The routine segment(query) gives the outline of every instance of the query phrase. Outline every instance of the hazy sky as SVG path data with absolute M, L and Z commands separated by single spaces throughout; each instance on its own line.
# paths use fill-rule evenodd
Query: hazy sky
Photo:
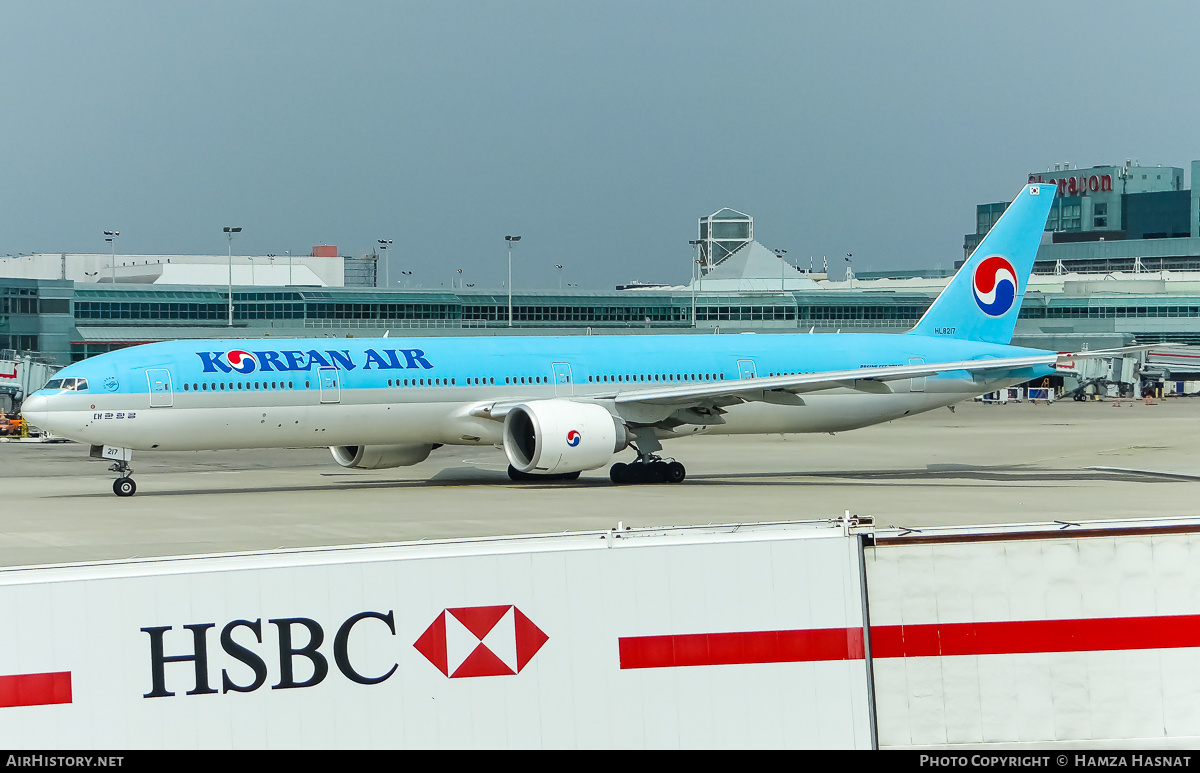
M 408 269 L 426 287 L 448 286 L 458 267 L 476 287 L 499 286 L 507 271 L 506 233 L 524 236 L 514 254 L 514 286 L 556 288 L 559 263 L 565 282 L 600 290 L 628 280 L 685 282 L 690 272 L 697 217 L 728 206 L 754 215 L 757 239 L 806 267 L 810 256 L 854 254 L 857 271 L 953 265 L 978 203 L 1011 199 L 1030 173 L 1064 160 L 1084 167 L 1133 159 L 1185 168 L 1199 155 L 1200 4 L 1192 2 L 857 2 L 549 1 L 326 2 L 125 0 L 34 3 L 0 0 L 0 252 L 108 252 L 101 231 L 120 229 L 119 253 L 225 253 L 224 225 L 243 226 L 234 252 L 307 254 L 314 244 L 336 244 L 343 255 L 364 255 L 380 237 L 393 239 L 391 278 Z

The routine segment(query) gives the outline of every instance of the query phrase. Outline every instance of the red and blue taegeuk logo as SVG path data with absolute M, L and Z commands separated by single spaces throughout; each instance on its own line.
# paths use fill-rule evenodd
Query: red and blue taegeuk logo
M 581 439 L 581 435 L 579 431 L 573 429 L 568 432 L 566 436 L 566 441 L 569 447 L 575 447 L 579 445 Z
M 232 350 L 226 353 L 226 358 L 232 368 L 239 373 L 243 374 L 247 374 L 254 371 L 257 363 L 254 355 L 248 352 L 241 350 Z
M 1017 281 L 1015 271 L 1007 259 L 998 255 L 992 255 L 980 262 L 974 273 L 972 287 L 975 300 L 980 309 L 986 314 L 993 317 L 1000 317 L 1011 309 L 1015 301 L 1017 290 Z

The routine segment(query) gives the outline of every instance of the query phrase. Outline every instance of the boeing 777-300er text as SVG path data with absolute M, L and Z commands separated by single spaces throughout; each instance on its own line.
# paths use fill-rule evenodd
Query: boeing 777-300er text
M 417 464 L 442 445 L 499 445 L 505 451 L 513 480 L 569 479 L 607 464 L 615 453 L 632 447 L 637 459 L 610 467 L 614 483 L 682 482 L 685 466 L 660 456 L 662 440 L 696 434 L 837 432 L 867 426 L 953 404 L 993 390 L 1047 375 L 1072 356 L 1009 345 L 1056 187 L 1030 184 L 1023 190 L 912 330 L 904 334 L 811 334 L 544 336 L 277 340 L 184 340 L 129 347 L 70 365 L 24 402 L 24 415 L 33 425 L 92 446 L 92 454 L 112 460 L 117 495 L 133 495 L 132 451 L 328 446 L 341 466 L 372 469 Z

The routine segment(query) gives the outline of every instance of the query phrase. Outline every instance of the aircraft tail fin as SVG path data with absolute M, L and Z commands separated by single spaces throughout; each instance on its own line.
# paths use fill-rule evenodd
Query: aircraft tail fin
M 1004 344 L 1010 343 L 1048 214 L 1057 190 L 1054 184 L 1033 184 L 1025 187 L 1006 210 L 909 334 L 954 338 Z

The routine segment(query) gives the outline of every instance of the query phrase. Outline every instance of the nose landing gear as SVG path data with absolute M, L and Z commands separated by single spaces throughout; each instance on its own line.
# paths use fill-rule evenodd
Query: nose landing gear
M 133 495 L 137 490 L 136 484 L 132 478 L 133 471 L 128 462 L 119 460 L 110 467 L 110 471 L 118 473 L 119 477 L 113 482 L 113 490 L 116 495 L 120 497 L 128 497 Z
M 121 477 L 114 481 L 113 488 L 114 493 L 120 497 L 125 497 L 132 496 L 136 491 L 136 485 L 134 481 L 131 477 Z
M 130 497 L 136 492 L 136 485 L 132 478 L 133 471 L 130 465 L 134 449 L 103 445 L 92 445 L 89 452 L 90 458 L 110 460 L 114 463 L 108 468 L 119 475 L 113 486 L 113 492 L 120 497 Z

